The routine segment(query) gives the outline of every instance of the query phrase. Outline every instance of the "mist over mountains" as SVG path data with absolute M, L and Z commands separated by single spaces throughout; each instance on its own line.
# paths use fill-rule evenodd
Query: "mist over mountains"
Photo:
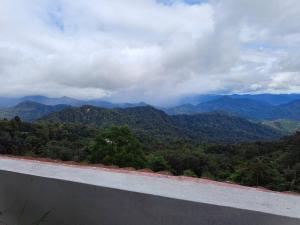
M 223 97 L 229 97 L 235 99 L 246 99 L 255 100 L 268 103 L 272 105 L 276 105 L 285 104 L 295 100 L 299 100 L 300 98 L 300 94 L 271 94 L 268 93 L 264 94 L 237 94 L 225 95 L 219 94 L 212 95 L 214 94 L 200 95 L 194 95 L 183 97 L 180 99 L 178 104 L 176 105 L 182 105 L 187 104 L 198 105 L 198 104 L 211 101 L 216 100 Z
M 59 98 L 50 98 L 45 96 L 41 96 L 37 95 L 38 96 L 28 96 L 17 98 L 4 97 L 0 97 L 0 107 L 3 108 L 11 107 L 15 106 L 20 103 L 28 101 L 34 102 L 47 105 L 66 105 L 75 106 L 90 105 L 108 108 L 118 108 L 116 107 L 122 108 L 139 106 L 143 106 L 147 104 L 143 102 L 135 103 L 113 103 L 106 101 L 98 99 L 90 100 L 81 100 L 64 96 Z
M 91 105 L 102 107 L 111 108 L 122 108 L 140 106 L 144 106 L 148 104 L 144 102 L 124 102 L 114 103 L 107 100 L 101 99 L 79 100 L 79 99 L 67 97 L 65 96 L 57 98 L 53 98 L 40 95 L 34 95 L 36 96 L 12 97 L 0 97 L 0 107 L 5 108 L 14 106 L 22 102 L 26 101 L 30 101 L 39 103 L 47 105 L 55 105 L 62 104 L 74 106 Z M 168 103 L 165 105 L 160 105 L 159 108 L 172 108 L 184 105 L 197 105 L 202 103 L 209 102 L 220 99 L 224 97 L 228 97 L 234 99 L 250 100 L 262 102 L 267 103 L 274 106 L 289 103 L 296 100 L 300 100 L 300 94 L 234 94 L 230 95 L 214 94 L 206 94 L 202 95 L 192 95 L 180 98 L 176 103 Z M 173 107 L 167 106 L 169 105 L 173 105 Z

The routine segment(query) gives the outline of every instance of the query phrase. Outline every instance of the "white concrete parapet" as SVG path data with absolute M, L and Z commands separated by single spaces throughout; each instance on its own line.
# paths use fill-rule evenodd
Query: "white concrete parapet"
M 21 159 L 0 157 L 0 224 L 15 225 L 31 225 L 35 224 L 58 225 L 300 225 L 300 196 L 266 191 L 258 189 L 200 179 L 194 179 L 174 177 L 122 170 L 75 166 Z

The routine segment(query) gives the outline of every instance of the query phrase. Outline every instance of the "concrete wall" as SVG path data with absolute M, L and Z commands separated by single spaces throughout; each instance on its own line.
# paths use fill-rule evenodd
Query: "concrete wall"
M 263 192 L 245 188 L 240 189 L 214 184 L 207 184 L 188 181 L 174 181 L 168 178 L 156 177 L 148 177 L 143 175 L 122 173 L 106 171 L 98 171 L 94 169 L 86 169 L 44 164 L 36 162 L 30 162 L 6 159 L 0 159 L 0 220 L 2 224 L 13 225 L 33 225 L 37 224 L 60 225 L 193 225 L 197 224 L 202 225 L 300 225 L 300 197 L 273 193 Z M 237 200 L 227 193 L 240 194 L 236 199 L 242 199 L 248 194 L 254 199 L 253 190 L 259 198 L 254 201 L 248 201 L 250 207 L 246 208 L 247 204 L 240 204 L 240 207 L 233 207 Z M 77 171 L 84 172 L 83 182 L 60 178 L 66 176 L 83 176 Z M 122 176 L 119 188 L 110 183 L 115 174 Z M 153 194 L 151 190 L 166 189 L 174 194 Z M 215 193 L 228 195 L 234 203 L 223 203 L 224 198 Z M 210 193 L 214 195 L 209 197 L 200 197 L 194 193 L 202 190 L 208 190 L 201 193 L 205 195 Z M 102 180 L 93 183 L 86 181 L 87 177 Z M 137 178 L 140 182 L 140 187 L 134 191 L 136 183 L 132 181 Z M 209 192 L 213 189 L 224 188 L 222 192 Z M 104 176 L 95 177 L 95 174 L 109 173 Z M 187 192 L 180 190 L 183 182 Z M 194 196 L 194 200 L 187 199 L 187 195 Z M 41 174 L 43 170 L 47 171 L 47 176 Z M 258 200 L 261 196 L 265 198 L 262 202 Z M 18 168 L 9 168 L 11 164 Z M 173 189 L 168 186 L 170 181 Z M 109 185 L 99 185 L 98 182 Z M 61 171 L 58 176 L 57 168 Z M 265 208 L 257 205 L 263 204 Z M 266 213 L 268 206 L 270 211 Z M 148 183 L 149 179 L 154 182 Z M 32 173 L 37 170 L 37 174 Z M 179 192 L 175 192 L 178 187 Z

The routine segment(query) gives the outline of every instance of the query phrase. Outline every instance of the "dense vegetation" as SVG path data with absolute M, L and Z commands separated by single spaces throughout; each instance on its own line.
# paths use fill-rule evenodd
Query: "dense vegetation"
M 183 175 L 209 178 L 222 181 L 231 181 L 252 186 L 263 186 L 274 190 L 285 191 L 300 191 L 300 133 L 272 142 L 263 142 L 232 144 L 197 144 L 185 139 L 161 140 L 155 140 L 144 135 L 136 136 L 127 126 L 113 126 L 105 129 L 79 124 L 69 124 L 41 122 L 33 124 L 23 122 L 17 117 L 12 120 L 0 120 L 0 154 L 26 155 L 53 158 L 53 159 L 70 160 L 81 162 L 100 163 L 123 167 L 148 168 L 154 171 L 169 171 L 175 175 Z
M 83 125 L 75 124 L 71 125 L 57 124 L 31 124 L 22 122 L 18 116 L 14 119 L 9 121 L 5 120 L 0 120 L 0 151 L 2 154 L 25 155 L 47 157 L 56 159 L 80 161 L 85 160 L 88 154 L 88 148 L 90 141 L 92 141 L 97 134 L 98 130 Z
M 245 141 L 270 140 L 278 138 L 283 134 L 271 128 L 260 124 L 254 123 L 242 118 L 219 113 L 207 113 L 192 115 L 178 115 L 172 116 L 168 115 L 162 111 L 149 106 L 143 107 L 138 107 L 122 109 L 108 109 L 91 106 L 85 106 L 78 108 L 69 108 L 59 112 L 53 113 L 39 120 L 54 123 L 78 123 L 94 125 L 100 128 L 108 128 L 114 125 L 122 126 L 127 124 L 131 130 L 138 136 L 143 136 L 161 140 L 173 139 L 188 139 L 196 143 L 209 142 L 228 142 Z
M 269 126 L 282 132 L 288 134 L 292 134 L 298 131 L 300 131 L 300 121 L 288 120 L 282 119 L 278 119 L 280 120 L 270 121 L 263 121 L 262 124 Z

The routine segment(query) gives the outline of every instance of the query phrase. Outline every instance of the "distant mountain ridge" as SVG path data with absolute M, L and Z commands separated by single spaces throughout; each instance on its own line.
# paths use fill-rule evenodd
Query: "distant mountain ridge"
M 13 97 L 0 97 L 0 108 L 5 108 L 14 106 L 22 102 L 27 101 L 31 101 L 47 105 L 55 105 L 62 104 L 74 106 L 91 105 L 102 107 L 111 108 L 122 108 L 149 105 L 145 102 L 129 103 L 114 103 L 101 99 L 85 100 L 81 100 L 64 96 L 57 98 L 53 98 L 40 95 L 35 96 Z M 286 104 L 296 100 L 300 100 L 300 94 L 233 94 L 229 95 L 213 94 L 205 94 L 201 95 L 192 95 L 183 97 L 179 99 L 177 104 L 173 106 L 190 105 L 196 105 L 207 102 L 213 101 L 219 99 L 223 97 L 229 97 L 235 99 L 248 99 L 255 100 L 268 103 L 274 106 L 279 105 Z
M 222 111 L 234 115 L 239 116 L 250 119 L 261 120 L 274 120 L 283 119 L 296 120 L 300 120 L 300 100 L 295 100 L 291 102 L 285 104 L 279 105 L 273 105 L 267 102 L 252 99 L 244 98 L 234 98 L 226 96 L 207 102 L 201 103 L 197 105 L 185 105 L 179 106 L 165 110 L 168 113 L 172 115 L 181 114 L 193 114 L 207 112 Z
M 300 100 L 300 94 L 244 94 L 242 95 L 235 94 L 228 96 L 235 99 L 243 99 L 247 98 L 248 99 L 260 101 L 268 103 L 272 105 L 276 106 L 289 103 L 294 101 L 296 100 Z
M 27 121 L 32 121 L 36 119 L 49 114 L 53 112 L 57 112 L 67 108 L 68 108 L 72 107 L 68 105 L 61 105 L 63 104 L 53 106 L 41 104 L 36 102 L 29 101 L 25 101 L 13 107 L 2 109 L 0 109 L 0 119 L 7 118 L 5 119 L 10 119 L 16 116 L 19 116 L 22 120 Z
M 53 113 L 38 120 L 40 122 L 75 123 L 79 123 L 96 126 L 101 128 L 105 128 L 114 125 L 127 125 L 137 134 L 150 136 L 154 138 L 167 137 L 180 139 L 185 138 L 200 141 L 232 142 L 239 141 L 246 141 L 269 140 L 278 138 L 283 134 L 264 125 L 254 123 L 242 118 L 226 115 L 219 113 L 208 113 L 193 115 L 178 115 L 172 116 L 168 115 L 162 111 L 149 106 L 143 107 L 138 107 L 122 109 L 108 109 L 91 106 L 84 106 L 79 108 L 69 108 L 62 111 Z
M 300 99 L 296 99 L 300 96 L 299 94 L 283 95 L 262 94 L 260 95 L 210 95 L 201 97 L 202 101 L 200 104 L 185 104 L 170 108 L 164 108 L 165 112 L 171 115 L 194 114 L 208 112 L 220 112 L 224 114 L 237 116 L 252 120 L 257 120 L 262 121 L 266 120 L 271 121 L 284 119 L 285 120 L 300 121 Z M 32 116 L 29 115 L 28 109 L 24 108 L 24 110 L 28 112 L 26 116 L 22 115 L 20 105 L 17 110 L 11 109 L 24 102 L 34 102 L 48 106 L 65 105 L 76 107 L 80 107 L 84 105 L 89 105 L 111 109 L 118 108 L 127 108 L 141 106 L 147 106 L 147 104 L 143 102 L 137 103 L 113 103 L 101 100 L 87 100 L 85 101 L 67 97 L 55 98 L 50 98 L 43 96 L 27 96 L 22 98 L 0 98 L 0 116 L 10 117 L 14 112 L 29 121 L 37 119 L 39 115 L 43 116 L 48 114 L 39 113 L 40 109 L 36 108 L 37 112 L 32 111 Z M 51 110 L 45 110 L 50 113 L 54 111 Z M 278 103 L 286 102 L 283 104 L 278 104 Z
M 79 107 L 85 105 L 90 105 L 108 108 L 125 108 L 130 107 L 143 106 L 147 105 L 147 104 L 143 102 L 135 103 L 113 103 L 106 101 L 98 99 L 90 100 L 81 100 L 64 96 L 65 97 L 57 98 L 51 98 L 43 96 L 27 96 L 19 98 L 14 98 L 0 97 L 0 108 L 6 108 L 16 106 L 16 105 L 27 101 L 34 102 L 46 105 L 67 105 Z
M 265 102 L 275 106 L 277 105 L 286 104 L 296 100 L 300 100 L 300 94 L 270 94 L 267 93 L 263 94 L 232 94 L 228 95 L 216 94 L 193 95 L 181 98 L 177 106 L 182 105 L 188 104 L 197 105 L 202 103 L 211 101 L 216 100 L 223 97 L 229 97 L 235 99 L 249 99 L 257 101 Z

